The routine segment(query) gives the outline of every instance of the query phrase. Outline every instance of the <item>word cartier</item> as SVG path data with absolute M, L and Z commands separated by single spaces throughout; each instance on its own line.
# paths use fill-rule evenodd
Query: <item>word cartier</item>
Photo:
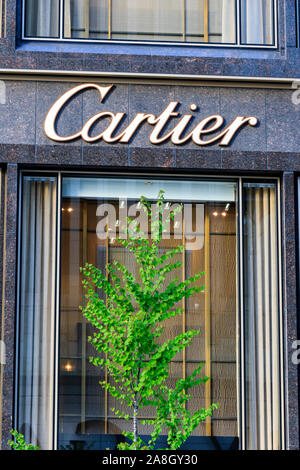
M 123 112 L 102 111 L 89 118 L 83 126 L 77 133 L 66 136 L 59 136 L 56 130 L 56 123 L 58 116 L 66 105 L 75 95 L 84 90 L 91 89 L 95 89 L 99 92 L 100 98 L 100 103 L 102 103 L 107 94 L 113 89 L 114 85 L 104 86 L 89 83 L 79 85 L 69 90 L 58 99 L 49 110 L 44 123 L 44 130 L 47 137 L 56 142 L 67 142 L 72 141 L 78 138 L 82 138 L 86 143 L 91 143 L 102 140 L 108 143 L 128 143 L 133 137 L 139 128 L 145 123 L 154 126 L 149 138 L 150 142 L 155 145 L 160 144 L 169 140 L 176 145 L 180 145 L 192 140 L 196 145 L 203 146 L 218 142 L 220 146 L 228 146 L 238 131 L 243 127 L 247 125 L 254 127 L 258 124 L 258 119 L 253 116 L 248 117 L 242 116 L 237 116 L 230 124 L 223 128 L 224 119 L 220 114 L 211 115 L 203 119 L 186 135 L 183 135 L 194 118 L 193 113 L 180 116 L 178 110 L 179 101 L 173 101 L 164 109 L 160 115 L 156 116 L 150 113 L 137 113 L 124 130 L 118 132 L 118 128 L 126 118 L 126 114 Z M 91 135 L 91 131 L 95 124 L 104 119 L 109 119 L 109 123 L 105 130 L 97 135 Z M 166 126 L 177 117 L 176 125 L 166 133 Z M 194 113 L 198 108 L 196 104 L 191 104 L 189 109 Z

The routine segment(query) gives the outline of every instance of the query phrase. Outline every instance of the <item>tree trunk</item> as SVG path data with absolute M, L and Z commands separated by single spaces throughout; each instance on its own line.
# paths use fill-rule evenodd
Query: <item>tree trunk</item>
M 134 442 L 138 441 L 137 440 L 138 432 L 137 415 L 138 417 L 138 407 L 137 402 L 138 401 L 134 400 L 134 409 L 133 422 L 133 426 Z

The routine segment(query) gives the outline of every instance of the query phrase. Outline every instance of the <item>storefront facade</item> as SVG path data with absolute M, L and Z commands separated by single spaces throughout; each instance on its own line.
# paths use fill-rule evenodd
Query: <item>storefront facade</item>
M 175 275 L 182 280 L 202 270 L 205 290 L 182 303 L 183 316 L 168 325 L 165 338 L 194 327 L 202 331 L 189 350 L 171 364 L 171 379 L 183 378 L 200 362 L 211 381 L 196 390 L 190 405 L 195 410 L 216 401 L 221 404 L 217 412 L 191 435 L 186 448 L 197 449 L 297 449 L 299 445 L 297 338 L 298 244 L 299 100 L 298 87 L 300 56 L 297 46 L 297 1 L 266 2 L 269 8 L 262 43 L 258 44 L 242 21 L 246 2 L 229 1 L 240 26 L 231 37 L 223 24 L 221 46 L 208 44 L 221 42 L 218 35 L 208 35 L 205 45 L 186 24 L 184 46 L 170 43 L 171 31 L 159 44 L 129 37 L 123 43 L 117 32 L 121 27 L 111 10 L 111 37 L 72 36 L 79 18 L 67 29 L 68 2 L 52 4 L 50 30 L 42 37 L 31 17 L 34 2 L 7 2 L 7 9 L 2 10 L 0 125 L 1 194 L 0 263 L 2 365 L 1 369 L 1 437 L 4 450 L 12 426 L 44 449 L 103 449 L 115 447 L 128 423 L 113 416 L 114 401 L 97 383 L 108 376 L 88 363 L 92 350 L 88 340 L 91 330 L 78 307 L 84 303 L 80 268 L 86 261 L 104 269 L 107 262 L 119 260 L 135 271 L 135 264 L 117 240 L 127 216 L 140 218 L 139 200 L 142 195 L 154 202 L 162 189 L 171 207 L 183 204 L 182 214 L 164 237 L 161 252 L 181 244 L 185 247 L 178 260 L 183 264 Z M 55 30 L 59 13 L 64 14 L 64 28 Z

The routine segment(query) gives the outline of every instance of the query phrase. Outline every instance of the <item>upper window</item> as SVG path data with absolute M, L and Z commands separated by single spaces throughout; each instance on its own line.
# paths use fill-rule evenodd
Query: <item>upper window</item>
M 242 46 L 275 46 L 275 0 L 46 0 L 23 0 L 23 38 L 42 38 L 64 40 L 91 40 L 147 42 L 148 41 L 169 43 L 224 44 Z

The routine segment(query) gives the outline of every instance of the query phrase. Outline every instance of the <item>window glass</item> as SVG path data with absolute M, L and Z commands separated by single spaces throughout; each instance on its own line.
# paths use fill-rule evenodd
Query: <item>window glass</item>
M 211 0 L 208 2 L 200 2 L 197 0 L 186 0 L 186 41 L 193 42 L 234 43 L 236 42 L 236 0 Z
M 276 184 L 258 184 L 252 183 L 244 185 L 245 198 L 244 227 L 244 239 L 245 253 L 244 260 L 245 276 L 244 280 L 245 328 L 245 368 L 246 400 L 245 404 L 246 414 L 246 443 L 247 449 L 268 450 L 277 450 L 281 448 L 281 436 L 282 430 L 280 388 L 281 381 L 280 360 L 280 330 L 279 297 L 277 219 Z
M 59 0 L 25 0 L 25 36 L 32 37 L 42 37 L 55 38 L 59 37 Z
M 274 45 L 274 0 L 119 0 L 24 0 L 25 8 L 24 31 L 25 37 L 35 37 L 56 38 L 60 37 L 77 39 L 122 40 L 167 42 L 213 43 L 217 44 Z M 60 10 L 63 16 L 63 24 L 59 24 Z M 239 23 L 240 38 L 237 33 L 237 23 Z
M 205 362 L 203 373 L 212 378 L 207 384 L 197 386 L 192 392 L 193 397 L 188 405 L 192 411 L 216 402 L 221 404 L 212 419 L 201 425 L 195 430 L 187 445 L 195 449 L 233 448 L 238 445 L 236 339 L 236 184 L 232 182 L 206 182 L 161 180 L 88 178 L 63 178 L 62 225 L 60 342 L 59 428 L 59 449 L 69 446 L 99 449 L 114 448 L 123 439 L 121 431 L 130 429 L 131 423 L 116 418 L 110 410 L 118 404 L 99 384 L 99 380 L 110 380 L 105 371 L 89 364 L 89 356 L 96 354 L 87 340 L 92 331 L 91 325 L 82 320 L 82 314 L 78 308 L 84 302 L 80 267 L 87 261 L 104 270 L 106 263 L 116 260 L 126 264 L 130 271 L 136 274 L 136 265 L 133 257 L 117 240 L 122 220 L 126 220 L 126 215 L 140 214 L 136 205 L 142 194 L 154 202 L 160 189 L 165 191 L 166 200 L 173 204 L 184 202 L 183 220 L 179 220 L 177 228 L 171 226 L 170 235 L 166 234 L 161 244 L 161 253 L 180 244 L 185 244 L 184 252 L 177 255 L 183 266 L 171 274 L 181 280 L 199 271 L 207 272 L 198 285 L 205 285 L 205 292 L 193 295 L 183 303 L 184 318 L 177 316 L 167 321 L 164 339 L 173 337 L 186 329 L 200 329 L 201 333 L 187 350 L 185 355 L 178 355 L 171 365 L 171 383 L 192 372 L 198 363 Z M 140 418 L 140 434 L 149 435 L 151 428 L 142 426 Z M 103 217 L 107 208 L 109 216 Z
M 241 0 L 241 41 L 243 44 L 270 45 L 274 44 L 274 5 L 273 0 Z
M 38 446 L 42 449 L 51 449 L 53 444 L 54 394 L 54 379 L 55 349 L 54 334 L 55 324 L 56 260 L 56 178 L 24 177 L 23 182 L 22 213 L 22 229 L 20 261 L 20 288 L 19 327 L 20 338 L 19 349 L 19 369 L 17 430 L 25 436 L 25 440 Z
M 126 265 L 134 275 L 138 270 L 133 256 L 116 240 L 128 216 L 137 217 L 141 214 L 138 202 L 142 194 L 154 203 L 160 190 L 164 190 L 166 199 L 173 207 L 179 202 L 183 204 L 183 211 L 164 234 L 160 247 L 161 253 L 181 244 L 185 249 L 174 259 L 182 263 L 166 282 L 177 277 L 180 281 L 200 271 L 206 272 L 197 285 L 204 285 L 204 291 L 193 295 L 178 305 L 184 313 L 166 321 L 163 340 L 190 329 L 200 329 L 200 333 L 185 352 L 176 356 L 171 364 L 171 384 L 193 371 L 200 362 L 204 363 L 203 373 L 212 379 L 192 389 L 192 398 L 187 405 L 192 411 L 216 402 L 220 403 L 219 409 L 193 432 L 184 448 L 193 449 L 230 449 L 239 447 L 242 439 L 247 449 L 279 449 L 283 447 L 284 418 L 283 413 L 282 328 L 280 313 L 280 292 L 277 206 L 277 182 L 243 183 L 242 200 L 242 240 L 239 244 L 237 229 L 237 183 L 233 181 L 176 179 L 99 177 L 62 177 L 61 232 L 57 233 L 57 178 L 49 176 L 23 176 L 19 265 L 18 365 L 16 426 L 26 439 L 42 449 L 51 449 L 58 430 L 58 449 L 114 449 L 123 438 L 122 431 L 130 429 L 131 423 L 115 417 L 111 410 L 117 403 L 99 384 L 100 380 L 110 381 L 109 373 L 88 362 L 95 352 L 88 340 L 93 330 L 83 317 L 79 307 L 85 303 L 80 268 L 86 261 L 105 271 L 106 263 L 116 260 Z M 57 237 L 61 239 L 60 276 L 57 280 Z M 241 303 L 237 301 L 238 279 L 243 280 Z M 238 254 L 242 246 L 243 273 L 236 270 L 239 265 Z M 149 435 L 152 429 L 146 426 L 141 434 Z M 150 410 L 146 410 L 140 420 L 149 417 Z M 151 236 L 150 226 L 147 222 L 145 232 Z M 158 445 L 165 446 L 163 439 Z
M 112 39 L 154 40 L 159 41 L 160 39 L 174 41 L 180 41 L 183 37 L 183 11 L 181 3 L 171 0 L 146 0 L 142 1 L 134 0 L 114 0 L 112 3 Z

